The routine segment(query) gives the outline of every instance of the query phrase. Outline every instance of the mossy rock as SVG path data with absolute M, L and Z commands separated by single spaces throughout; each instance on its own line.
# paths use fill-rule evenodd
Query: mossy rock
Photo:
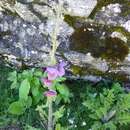
M 76 31 L 72 34 L 71 39 L 70 50 L 76 51 L 79 52 L 86 54 L 87 53 L 91 53 L 92 56 L 96 58 L 102 58 L 107 60 L 107 61 L 111 60 L 116 61 L 123 61 L 128 54 L 129 52 L 129 47 L 125 42 L 118 38 L 114 38 L 110 37 L 107 33 L 105 36 L 102 36 L 102 33 L 109 30 L 102 30 L 100 27 L 96 26 L 92 26 L 88 25 L 90 26 L 83 26 L 75 30 Z M 110 32 L 105 32 L 108 33 Z

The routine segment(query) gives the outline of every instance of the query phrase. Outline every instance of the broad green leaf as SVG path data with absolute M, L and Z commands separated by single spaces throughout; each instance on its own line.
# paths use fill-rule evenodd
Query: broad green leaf
M 28 95 L 30 90 L 30 84 L 28 80 L 26 79 L 24 80 L 23 80 L 20 86 L 19 91 L 19 98 L 22 99 L 27 100 L 28 99 Z
M 70 92 L 69 94 L 69 89 L 64 85 L 57 84 L 56 88 L 59 92 L 61 96 L 64 100 L 65 102 L 69 102 Z
M 33 74 L 31 70 L 24 70 L 22 73 L 22 78 L 25 79 L 31 80 L 33 76 Z
M 31 108 L 32 103 L 32 99 L 31 96 L 29 96 L 26 104 L 28 109 L 30 106 Z
M 33 97 L 33 104 L 36 105 L 41 99 L 41 94 L 37 95 L 39 96 L 34 97 L 33 95 L 32 99 Z
M 40 86 L 40 82 L 39 78 L 35 77 L 33 77 L 32 81 L 33 79 L 32 84 L 32 85 L 38 87 L 36 86 Z
M 14 71 L 10 73 L 9 74 L 8 80 L 11 81 L 17 81 L 17 73 L 18 72 Z
M 34 97 L 38 96 L 39 95 L 39 91 L 38 87 L 34 87 L 36 86 L 32 87 L 32 93 Z
M 35 70 L 34 75 L 38 77 L 41 77 L 43 74 L 41 70 Z
M 23 114 L 24 110 L 25 110 L 23 104 L 19 101 L 15 101 L 17 102 L 13 102 L 9 107 L 9 110 L 8 108 L 9 113 L 17 115 L 19 115 Z
M 17 80 L 14 80 L 10 87 L 11 87 L 11 89 L 17 88 L 18 86 Z
M 60 94 L 61 94 L 68 97 L 69 95 L 69 89 L 64 85 L 57 84 L 57 86 L 56 87 Z

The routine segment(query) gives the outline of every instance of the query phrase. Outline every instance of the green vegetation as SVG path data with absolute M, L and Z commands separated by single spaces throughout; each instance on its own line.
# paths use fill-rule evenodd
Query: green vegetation
M 130 93 L 125 92 L 125 89 L 119 83 L 105 80 L 98 83 L 87 82 L 80 80 L 76 81 L 68 80 L 64 83 L 69 87 L 62 86 L 66 89 L 59 89 L 59 95 L 56 99 L 55 106 L 53 103 L 55 121 L 57 122 L 55 130 L 88 130 L 92 127 L 92 130 L 129 130 L 128 125 L 129 127 L 130 121 Z M 37 90 L 32 91 L 33 85 L 41 87 L 41 83 L 33 81 L 39 81 L 35 79 L 43 73 L 37 69 L 25 70 L 21 72 L 17 72 L 5 66 L 1 66 L 0 71 L 1 72 L 0 77 L 1 80 L 0 85 L 0 93 L 4 96 L 0 96 L 0 128 L 4 128 L 14 126 L 21 128 L 24 130 L 38 130 L 45 129 L 44 126 L 45 120 L 39 117 L 45 116 L 45 112 L 47 112 L 47 108 L 45 103 L 46 99 L 43 95 L 42 98 L 35 99 Z M 44 92 L 44 87 L 39 90 Z M 32 99 L 30 104 L 28 100 L 29 98 Z M 35 80 L 32 80 L 32 76 L 34 78 Z M 8 74 L 12 71 L 13 73 Z M 7 81 L 9 80 L 14 82 Z M 17 83 L 16 81 L 17 78 Z M 40 97 L 42 96 L 37 96 Z M 23 103 L 24 100 L 24 105 Z
M 90 110 L 90 112 L 88 116 L 93 120 L 93 125 L 91 126 L 92 130 L 104 130 L 108 129 L 112 130 L 116 130 L 120 127 L 118 126 L 128 125 L 130 122 L 130 112 L 129 114 L 130 106 L 130 94 L 124 93 L 122 88 L 121 88 L 120 84 L 116 83 L 114 83 L 113 85 L 112 83 L 111 89 L 103 88 L 103 91 L 101 92 L 88 92 L 88 95 L 86 95 L 86 101 L 82 103 L 87 107 L 88 111 Z

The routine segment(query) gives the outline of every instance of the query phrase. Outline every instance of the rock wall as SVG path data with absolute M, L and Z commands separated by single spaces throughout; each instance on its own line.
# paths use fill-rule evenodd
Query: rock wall
M 89 79 L 92 75 L 106 77 L 123 80 L 129 79 L 130 71 L 129 64 L 130 66 L 130 56 L 129 52 L 130 40 L 130 17 L 129 10 L 130 6 L 128 3 L 129 1 L 125 0 L 124 2 L 116 0 L 114 2 L 109 0 L 108 2 L 104 3 L 100 0 L 80 0 L 76 1 L 70 0 L 60 0 L 62 15 L 65 16 L 61 19 L 59 27 L 59 32 L 57 35 L 59 46 L 56 53 L 57 61 L 64 60 L 68 63 L 67 70 L 69 72 L 68 75 L 76 75 L 76 77 L 84 77 Z M 0 57 L 10 65 L 14 65 L 18 67 L 27 66 L 31 66 L 40 67 L 48 65 L 50 61 L 50 52 L 52 47 L 51 36 L 55 27 L 56 20 L 55 13 L 55 9 L 57 9 L 57 1 L 51 0 L 50 1 L 42 0 L 4 0 L 0 2 Z

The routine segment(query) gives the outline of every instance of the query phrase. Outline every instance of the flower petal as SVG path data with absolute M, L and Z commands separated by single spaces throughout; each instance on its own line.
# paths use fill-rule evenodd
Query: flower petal
M 58 69 L 58 76 L 62 77 L 65 73 L 65 69 L 61 67 Z
M 65 67 L 67 64 L 63 61 L 62 60 L 59 64 L 60 67 Z
M 46 91 L 45 94 L 44 92 L 45 96 L 49 97 L 53 97 L 57 95 L 56 91 L 52 90 L 48 90 L 50 91 Z
M 45 86 L 50 87 L 52 85 L 52 81 L 48 80 L 47 78 L 43 78 L 42 81 Z
M 48 79 L 51 80 L 55 80 L 58 76 L 58 70 L 55 68 L 51 67 L 47 67 L 47 68 L 46 72 L 47 70 Z
M 60 77 L 64 75 L 65 73 L 65 69 L 63 68 L 67 65 L 66 64 L 65 62 L 60 62 L 57 67 L 58 71 L 58 74 Z

